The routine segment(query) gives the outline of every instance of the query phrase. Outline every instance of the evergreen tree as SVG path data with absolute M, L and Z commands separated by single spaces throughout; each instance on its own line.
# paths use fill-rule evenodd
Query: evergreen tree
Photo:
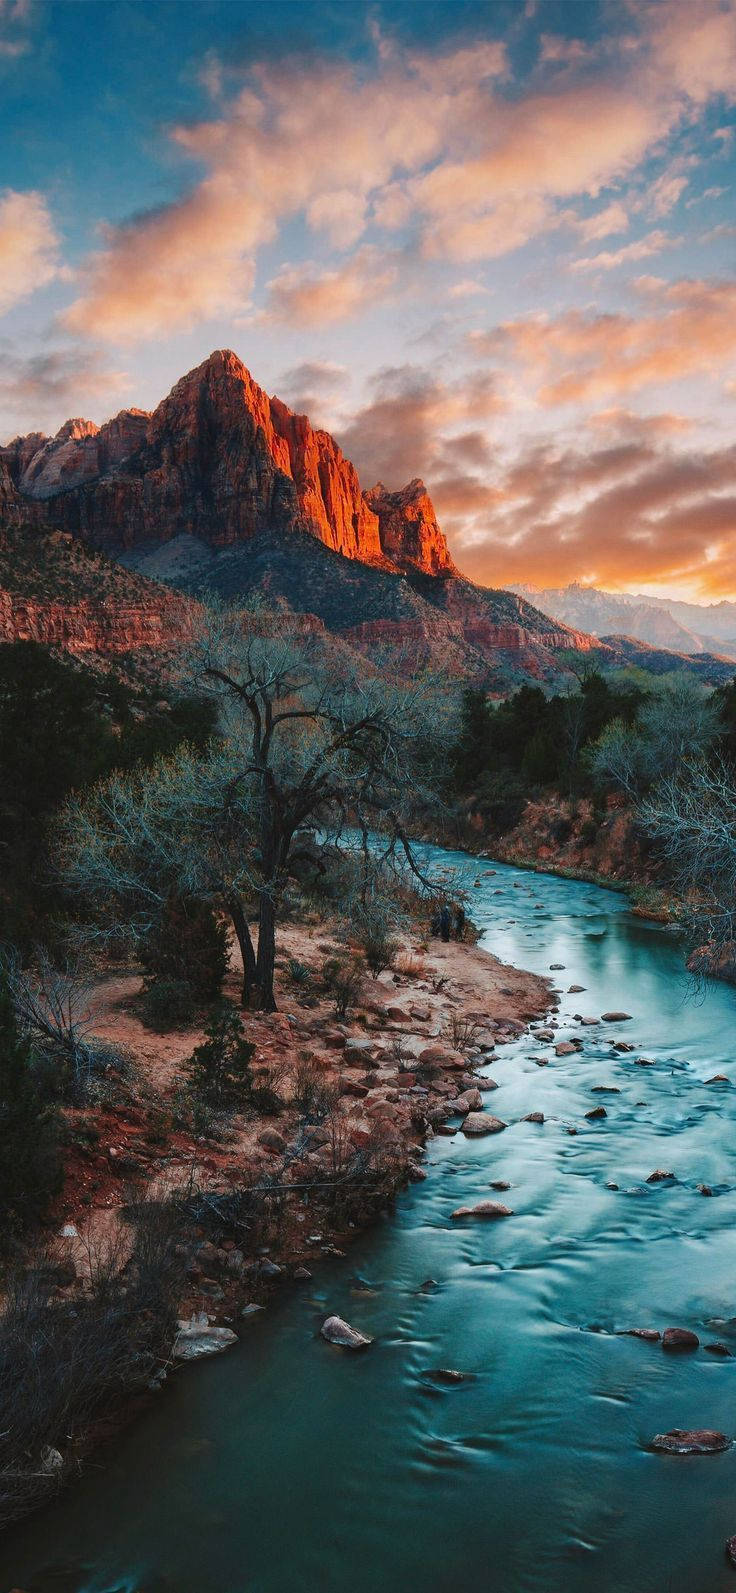
M 58 1122 L 55 1110 L 45 1101 L 30 1058 L 28 1041 L 19 1034 L 16 1015 L 6 979 L 0 976 L 0 1224 L 0 1244 L 5 1242 L 43 1216 L 61 1181 Z
M 218 1005 L 206 1030 L 207 1039 L 194 1050 L 187 1066 L 190 1089 L 198 1099 L 215 1110 L 238 1109 L 246 1105 L 252 1089 L 251 1061 L 255 1047 L 245 1039 L 243 1024 L 238 1012 L 230 1002 L 224 1001 Z

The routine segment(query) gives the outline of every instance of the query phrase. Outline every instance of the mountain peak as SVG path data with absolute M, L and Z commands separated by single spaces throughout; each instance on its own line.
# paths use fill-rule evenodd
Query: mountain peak
M 218 547 L 240 542 L 263 532 L 299 531 L 314 536 L 343 556 L 395 570 L 416 569 L 428 575 L 448 574 L 454 567 L 425 485 L 418 477 L 394 493 L 380 485 L 363 494 L 356 470 L 332 437 L 259 386 L 242 360 L 231 349 L 218 349 L 181 378 L 152 413 L 128 409 L 100 428 L 85 420 L 68 420 L 53 439 L 31 437 L 18 439 L 2 452 L 12 484 L 22 500 L 34 500 L 38 521 L 74 532 L 103 547 L 132 546 L 186 534 Z

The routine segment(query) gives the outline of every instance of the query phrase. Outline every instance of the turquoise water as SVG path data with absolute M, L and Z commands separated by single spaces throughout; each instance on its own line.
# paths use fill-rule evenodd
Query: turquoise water
M 717 984 L 695 1000 L 672 935 L 629 915 L 625 898 L 600 888 L 499 866 L 494 875 L 461 854 L 440 854 L 473 885 L 471 911 L 484 930 L 484 944 L 505 960 L 541 972 L 560 962 L 559 989 L 582 983 L 585 994 L 561 997 L 561 1016 L 625 1008 L 632 1023 L 584 1030 L 585 1051 L 538 1068 L 532 1057 L 552 1050 L 529 1038 L 500 1049 L 489 1070 L 500 1085 L 490 1104 L 510 1128 L 488 1140 L 436 1139 L 428 1151 L 429 1179 L 409 1191 L 376 1229 L 243 1329 L 242 1343 L 227 1355 L 177 1376 L 107 1458 L 54 1505 L 7 1536 L 0 1551 L 0 1589 L 44 1593 L 436 1593 L 723 1593 L 736 1585 L 722 1546 L 736 1528 L 736 1449 L 722 1455 L 676 1459 L 647 1451 L 653 1434 L 677 1426 L 712 1426 L 736 1435 L 736 1362 L 697 1353 L 676 1355 L 616 1332 L 622 1328 L 679 1325 L 736 1347 L 735 992 Z M 486 1197 L 495 1178 L 508 1178 L 514 1217 L 496 1224 L 451 1223 L 453 1207 Z M 337 1311 L 377 1340 L 367 1353 L 354 1357 L 325 1345 L 316 1334 L 325 1314 Z M 432 1388 L 422 1374 L 438 1365 L 459 1368 L 473 1378 L 458 1387 Z M 655 1167 L 674 1170 L 675 1185 L 646 1185 Z M 603 1100 L 609 1117 L 588 1123 L 583 1113 Z M 631 1056 L 612 1052 L 612 1037 L 633 1041 Z M 518 1120 L 532 1109 L 546 1113 L 542 1128 Z M 704 1082 L 719 1070 L 734 1078 L 733 1088 Z M 595 1084 L 616 1084 L 620 1094 L 596 1095 Z M 638 1054 L 655 1059 L 650 1069 L 633 1065 Z M 699 1181 L 712 1185 L 714 1199 L 697 1193 Z

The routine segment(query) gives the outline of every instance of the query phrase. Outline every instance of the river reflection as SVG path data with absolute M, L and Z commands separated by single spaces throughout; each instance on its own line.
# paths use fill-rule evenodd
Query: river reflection
M 685 1459 L 652 1454 L 646 1446 L 655 1433 L 677 1426 L 717 1427 L 736 1435 L 736 1362 L 700 1351 L 679 1356 L 620 1333 L 627 1327 L 684 1326 L 736 1348 L 735 993 L 715 984 L 694 1000 L 672 934 L 632 917 L 622 895 L 577 883 L 431 850 L 469 886 L 486 947 L 508 961 L 543 973 L 559 962 L 560 1016 L 586 1038 L 583 1054 L 559 1058 L 530 1036 L 499 1050 L 489 1070 L 499 1084 L 492 1107 L 510 1127 L 490 1140 L 436 1139 L 428 1152 L 430 1175 L 341 1262 L 325 1263 L 306 1292 L 290 1294 L 245 1328 L 241 1345 L 227 1356 L 178 1377 L 106 1460 L 54 1506 L 5 1537 L 0 1553 L 0 1589 L 44 1593 L 353 1593 L 459 1593 L 722 1593 L 736 1585 L 724 1557 L 724 1539 L 736 1531 L 736 1453 Z M 487 1197 L 493 1179 L 508 1179 L 514 1216 L 501 1224 L 451 1223 L 453 1207 Z M 371 1351 L 355 1358 L 331 1350 L 315 1335 L 328 1308 L 377 1338 Z M 632 1013 L 632 1022 L 579 1029 L 571 1018 L 616 1008 Z M 474 1376 L 457 1387 L 435 1386 L 424 1374 L 436 1366 L 454 1366 Z M 655 1167 L 674 1171 L 676 1183 L 646 1184 Z M 735 1087 L 706 1083 L 718 1071 L 733 1077 Z M 602 1102 L 608 1116 L 589 1122 L 584 1113 Z M 532 1110 L 546 1114 L 543 1127 L 520 1121 Z M 633 1053 L 612 1048 L 618 1037 L 634 1043 Z

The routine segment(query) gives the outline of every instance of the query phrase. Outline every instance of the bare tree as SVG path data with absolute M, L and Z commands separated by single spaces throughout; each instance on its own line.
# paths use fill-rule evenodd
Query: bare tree
M 666 860 L 675 885 L 686 901 L 691 927 L 703 939 L 721 946 L 736 939 L 736 791 L 733 774 L 723 763 L 708 764 L 701 762 L 686 764 L 677 775 L 661 783 L 641 806 L 640 816 L 644 826 L 657 843 Z
M 21 1028 L 50 1051 L 66 1070 L 72 1096 L 82 1096 L 88 1087 L 95 1064 L 98 1048 L 93 1041 L 90 1003 L 91 985 L 72 963 L 62 968 L 55 967 L 45 949 L 37 946 L 31 968 L 25 968 L 13 952 L 3 952 L 0 962 Z
M 634 800 L 662 780 L 674 778 L 687 761 L 704 757 L 711 749 L 721 727 L 717 705 L 700 683 L 685 675 L 677 675 L 650 694 L 639 709 L 637 723 L 632 726 L 619 719 L 613 721 L 605 728 L 591 752 L 591 766 L 594 776 L 602 782 L 616 785 Z
M 171 886 L 212 901 L 230 914 L 243 956 L 243 1003 L 269 1010 L 274 1006 L 275 931 L 289 877 L 300 863 L 342 847 L 355 849 L 355 832 L 359 833 L 364 896 L 372 876 L 403 858 L 418 879 L 424 876 L 409 841 L 408 823 L 412 802 L 433 802 L 432 784 L 423 780 L 428 746 L 436 757 L 444 726 L 438 689 L 426 680 L 406 684 L 361 667 L 354 654 L 321 636 L 284 631 L 283 621 L 253 619 L 240 611 L 212 610 L 187 661 L 188 678 L 219 700 L 221 736 L 204 757 L 187 749 L 139 774 L 113 776 L 87 797 L 69 804 L 62 827 L 62 861 L 66 877 L 96 909 L 105 926 L 128 924 L 140 935 L 153 923 Z M 251 905 L 258 911 L 257 945 L 253 941 L 248 916 Z

